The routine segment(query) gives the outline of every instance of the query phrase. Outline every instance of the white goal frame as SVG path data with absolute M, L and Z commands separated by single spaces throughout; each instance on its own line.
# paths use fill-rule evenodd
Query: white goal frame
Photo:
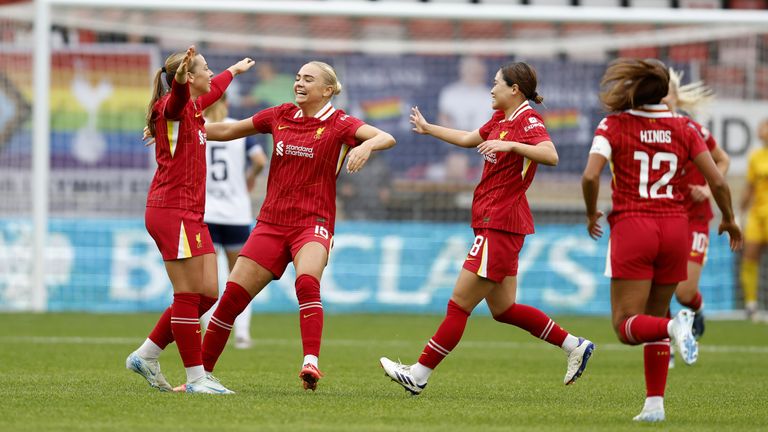
M 768 11 L 746 10 L 723 10 L 567 7 L 547 7 L 489 4 L 397 3 L 325 1 L 320 2 L 308 1 L 170 0 L 35 0 L 33 6 L 23 5 L 17 8 L 8 8 L 9 18 L 22 19 L 34 22 L 33 121 L 32 193 L 33 211 L 33 252 L 31 308 L 36 311 L 45 311 L 47 302 L 45 256 L 48 226 L 50 153 L 50 109 L 49 104 L 51 64 L 51 24 L 58 23 L 53 11 L 56 6 L 87 7 L 93 9 L 125 9 L 233 12 L 268 14 L 299 14 L 313 16 L 381 17 L 411 19 L 442 19 L 488 21 L 508 20 L 512 21 L 585 23 L 590 22 L 636 24 L 697 24 L 701 26 L 693 31 L 706 31 L 706 39 L 712 39 L 712 32 L 718 32 L 721 38 L 768 31 Z M 364 45 L 339 45 L 337 49 L 357 49 L 374 52 L 443 52 L 447 49 L 457 53 L 455 43 L 411 41 L 393 45 L 390 40 L 378 47 L 375 41 L 366 40 Z M 515 40 L 489 47 L 497 52 L 516 52 L 526 46 Z M 609 50 L 617 38 L 578 39 L 578 45 L 602 44 L 601 48 Z M 280 46 L 312 48 L 311 42 L 283 39 Z M 678 41 L 673 33 L 665 33 L 663 40 L 667 43 Z M 475 52 L 483 46 L 467 42 L 465 50 Z M 689 33 L 678 36 L 687 41 L 697 41 L 696 36 Z M 561 49 L 577 49 L 563 39 Z M 324 49 L 334 48 L 327 39 L 323 44 Z M 99 31 L 105 30 L 92 24 L 91 29 Z M 89 29 L 86 22 L 75 23 Z M 647 34 L 646 44 L 654 37 Z

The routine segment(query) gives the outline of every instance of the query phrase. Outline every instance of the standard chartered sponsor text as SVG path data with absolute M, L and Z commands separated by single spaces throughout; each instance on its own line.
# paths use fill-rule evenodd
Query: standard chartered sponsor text
M 313 148 L 309 147 L 293 145 L 286 145 L 285 152 L 287 155 L 291 155 L 303 157 L 312 158 L 314 157 L 313 152 Z

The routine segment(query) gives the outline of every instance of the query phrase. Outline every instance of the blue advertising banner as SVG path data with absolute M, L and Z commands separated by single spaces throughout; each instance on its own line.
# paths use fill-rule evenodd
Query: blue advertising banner
M 338 223 L 330 263 L 322 279 L 322 295 L 326 310 L 331 313 L 363 312 L 442 313 L 464 259 L 473 241 L 473 231 L 465 224 L 342 222 Z M 51 221 L 46 261 L 49 311 L 129 312 L 162 310 L 171 302 L 172 291 L 160 256 L 141 219 L 56 219 Z M 607 239 L 594 242 L 587 236 L 583 225 L 552 224 L 539 226 L 536 234 L 528 236 L 520 257 L 518 281 L 518 301 L 554 313 L 606 315 L 610 312 L 609 279 L 603 276 Z M 0 310 L 22 310 L 29 307 L 30 295 L 29 284 L 31 223 L 25 220 L 0 219 L 0 273 Z M 734 309 L 734 262 L 725 237 L 713 236 L 708 261 L 700 284 L 709 311 L 725 311 Z M 282 279 L 272 283 L 253 302 L 253 310 L 268 312 L 296 311 L 293 270 L 290 266 Z M 220 261 L 221 285 L 227 278 Z M 482 306 L 477 312 L 488 313 Z

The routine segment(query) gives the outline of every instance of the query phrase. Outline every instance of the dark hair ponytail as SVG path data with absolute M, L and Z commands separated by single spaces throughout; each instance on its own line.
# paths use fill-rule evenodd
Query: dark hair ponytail
M 639 59 L 621 58 L 612 62 L 608 67 L 601 81 L 601 88 L 600 99 L 606 110 L 611 112 L 622 111 L 648 104 L 657 104 L 669 93 L 669 73 L 667 67 L 660 61 L 656 59 Z
M 505 65 L 500 69 L 503 78 L 507 85 L 510 87 L 516 83 L 526 99 L 534 101 L 537 104 L 541 104 L 544 98 L 537 93 L 537 75 L 535 69 L 525 62 L 513 62 Z

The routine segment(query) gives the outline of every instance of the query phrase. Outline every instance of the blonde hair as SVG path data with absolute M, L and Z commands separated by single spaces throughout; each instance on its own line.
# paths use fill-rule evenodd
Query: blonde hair
M 227 117 L 228 113 L 228 108 L 226 102 L 226 93 L 224 93 L 217 101 L 208 107 L 204 110 L 203 115 L 208 122 L 219 122 L 223 120 Z
M 311 61 L 307 64 L 310 64 L 320 68 L 324 76 L 324 80 L 326 84 L 331 86 L 334 88 L 333 95 L 339 95 L 342 90 L 342 85 L 339 81 L 336 73 L 332 66 L 324 62 L 318 61 Z
M 681 81 L 684 74 L 682 71 L 678 71 L 670 67 L 669 72 L 670 77 L 669 84 L 670 93 L 674 91 L 677 101 L 677 108 L 690 114 L 696 118 L 714 99 L 714 91 L 703 83 L 703 81 L 697 81 L 681 86 Z

